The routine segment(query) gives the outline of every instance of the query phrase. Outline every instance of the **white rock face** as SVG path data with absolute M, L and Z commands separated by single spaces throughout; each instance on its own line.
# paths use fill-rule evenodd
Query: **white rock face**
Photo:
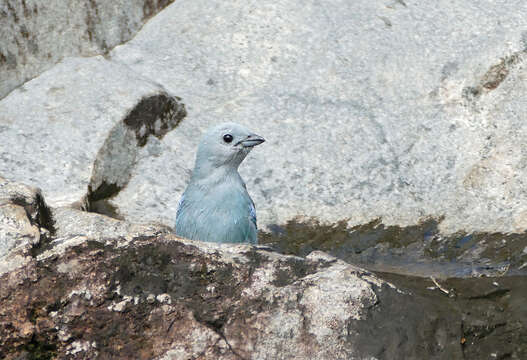
M 130 180 L 131 172 L 137 161 L 137 154 L 149 135 L 161 137 L 175 127 L 184 114 L 184 108 L 159 85 L 140 76 L 121 65 L 110 62 L 101 57 L 87 58 L 69 58 L 13 92 L 0 102 L 0 126 L 3 142 L 0 152 L 0 174 L 4 174 L 9 179 L 40 187 L 51 206 L 69 205 L 78 201 L 86 202 L 99 200 L 115 193 Z
M 65 207 L 53 209 L 52 213 L 56 230 L 55 238 L 70 238 L 76 236 L 84 236 L 99 241 L 118 238 L 124 243 L 131 241 L 134 237 L 145 236 L 153 236 L 169 232 L 165 227 L 153 224 L 149 225 L 132 224 L 127 222 L 111 218 L 100 214 L 91 213 Z
M 40 1 L 36 0 L 4 0 L 0 5 L 0 99 L 13 89 L 50 68 L 65 57 L 72 56 L 91 56 L 108 52 L 111 48 L 132 38 L 146 20 L 174 0 L 117 0 L 113 1 L 95 0 L 88 1 L 78 0 L 63 1 L 59 0 Z
M 176 151 L 181 177 L 192 167 L 199 136 L 208 126 L 226 120 L 243 123 L 268 140 L 244 161 L 241 170 L 257 208 L 259 224 L 282 223 L 297 215 L 314 216 L 330 222 L 346 218 L 353 225 L 381 216 L 389 224 L 410 225 L 427 216 L 444 217 L 442 231 L 522 231 L 527 229 L 527 190 L 522 179 L 527 175 L 525 151 L 523 147 L 527 126 L 524 118 L 527 34 L 527 18 L 520 15 L 527 7 L 524 1 L 494 2 L 453 2 L 444 0 L 427 3 L 408 1 L 262 1 L 181 1 L 174 3 L 146 24 L 134 39 L 111 52 L 112 60 L 123 63 L 144 76 L 160 82 L 170 91 L 185 99 L 189 115 L 179 128 L 163 140 Z M 148 216 L 175 217 L 175 208 L 148 208 Z M 178 198 L 183 189 L 172 188 L 166 199 Z M 131 191 L 119 194 L 130 197 Z
M 188 181 L 200 135 L 208 126 L 225 121 L 241 122 L 268 140 L 253 151 L 240 168 L 256 205 L 259 225 L 281 224 L 296 216 L 312 216 L 328 222 L 347 219 L 350 225 L 361 224 L 381 216 L 386 224 L 410 225 L 426 217 L 443 217 L 442 232 L 483 231 L 521 232 L 527 229 L 527 190 L 524 182 L 527 160 L 522 146 L 527 130 L 523 115 L 525 111 L 527 40 L 527 19 L 520 15 L 527 5 L 517 0 L 505 3 L 437 1 L 433 3 L 404 2 L 263 0 L 259 2 L 178 0 L 146 24 L 133 40 L 114 49 L 107 58 L 69 59 L 21 87 L 0 102 L 0 132 L 5 140 L 0 149 L 0 172 L 10 179 L 41 186 L 46 199 L 55 207 L 84 199 L 90 203 L 109 198 L 121 216 L 135 223 L 156 221 L 173 226 L 178 200 Z M 173 118 L 175 109 L 166 109 L 163 103 L 180 95 L 189 113 L 184 122 L 161 129 L 157 118 Z M 152 107 L 157 109 L 144 128 L 139 120 Z M 137 107 L 134 121 L 125 121 Z M 160 138 L 169 131 L 162 141 L 145 134 L 150 133 Z

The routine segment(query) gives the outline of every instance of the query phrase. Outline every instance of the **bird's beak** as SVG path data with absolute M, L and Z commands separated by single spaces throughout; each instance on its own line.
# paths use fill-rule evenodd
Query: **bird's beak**
M 260 144 L 264 142 L 265 140 L 264 138 L 260 136 L 255 134 L 251 134 L 244 140 L 240 141 L 241 145 L 246 148 L 251 147 L 253 147 Z

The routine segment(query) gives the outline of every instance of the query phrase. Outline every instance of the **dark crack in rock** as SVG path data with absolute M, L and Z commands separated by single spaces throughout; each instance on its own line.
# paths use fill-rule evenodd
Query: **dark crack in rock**
M 124 119 L 124 124 L 134 131 L 139 146 L 145 146 L 149 134 L 161 139 L 165 134 L 174 129 L 183 118 L 187 115 L 185 105 L 180 102 L 182 98 L 169 96 L 168 94 L 161 94 L 150 97 L 143 98 Z
M 150 135 L 160 139 L 167 133 L 175 128 L 186 115 L 185 105 L 181 103 L 180 98 L 169 96 L 166 92 L 141 99 L 137 105 L 129 112 L 127 116 L 112 129 L 98 153 L 95 160 L 87 195 L 83 202 L 83 208 L 89 211 L 103 213 L 120 219 L 118 208 L 105 201 L 119 193 L 127 184 L 132 176 L 132 170 L 135 165 L 139 147 L 144 147 Z

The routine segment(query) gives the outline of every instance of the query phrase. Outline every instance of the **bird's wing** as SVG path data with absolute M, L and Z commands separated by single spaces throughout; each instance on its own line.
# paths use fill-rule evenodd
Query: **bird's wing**
M 181 213 L 183 205 L 184 199 L 184 194 L 183 194 L 180 199 L 178 203 L 178 205 L 176 215 L 176 223 L 177 221 L 177 220 Z
M 255 228 L 257 229 L 257 225 L 256 212 L 254 204 L 252 200 L 251 201 L 249 205 L 249 216 L 252 223 L 253 223 Z
M 256 213 L 254 204 L 251 200 L 248 206 L 249 213 L 248 220 L 246 224 L 245 238 L 243 242 L 245 242 L 253 244 L 257 244 L 258 240 L 257 239 L 257 226 Z

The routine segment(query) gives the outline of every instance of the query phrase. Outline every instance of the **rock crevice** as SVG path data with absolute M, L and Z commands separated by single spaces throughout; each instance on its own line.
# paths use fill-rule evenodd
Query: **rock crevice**
M 128 183 L 133 175 L 132 171 L 137 162 L 139 148 L 146 145 L 149 136 L 154 136 L 159 139 L 177 127 L 179 123 L 186 115 L 185 107 L 180 98 L 174 97 L 164 93 L 142 98 L 131 111 L 109 131 L 108 136 L 99 150 L 95 158 L 91 177 L 86 195 L 82 201 L 82 208 L 87 210 L 106 214 L 112 216 L 119 217 L 119 209 L 106 202 L 120 192 Z

